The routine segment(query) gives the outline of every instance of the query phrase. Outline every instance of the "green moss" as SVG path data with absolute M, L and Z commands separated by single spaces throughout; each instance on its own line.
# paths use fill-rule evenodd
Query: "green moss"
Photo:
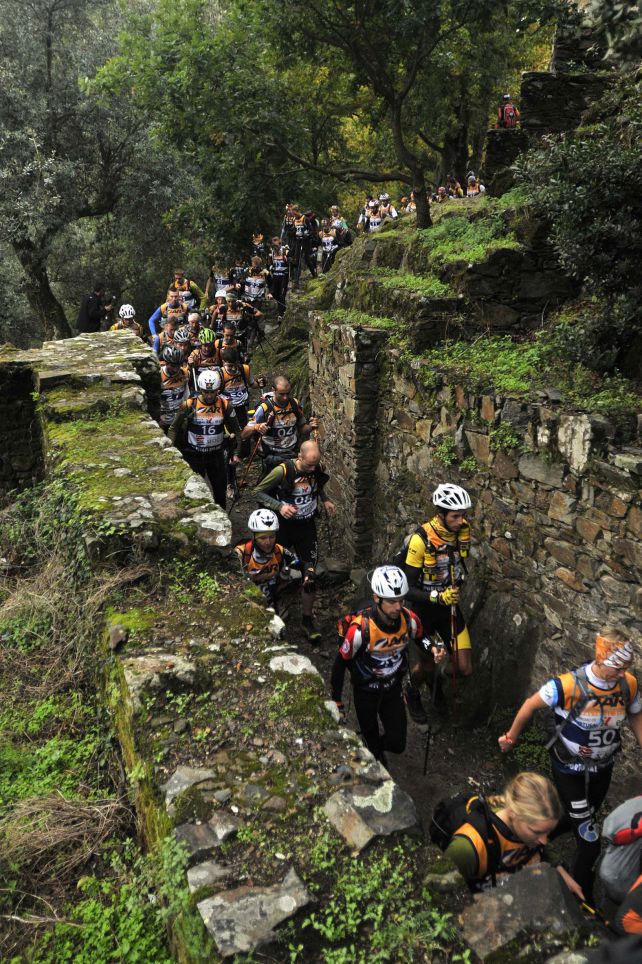
M 461 261 L 472 263 L 480 262 L 486 259 L 491 252 L 503 249 L 518 250 L 521 244 L 507 227 L 502 213 L 491 209 L 490 213 L 482 212 L 473 217 L 464 217 L 460 216 L 444 218 L 437 224 L 430 228 L 418 232 L 419 240 L 428 250 L 431 263 L 446 264 Z
M 142 633 L 151 628 L 158 615 L 151 607 L 139 608 L 133 608 L 124 612 L 121 612 L 109 606 L 106 611 L 107 624 L 120 626 L 131 633 Z
M 433 275 L 424 276 L 411 274 L 405 271 L 388 268 L 375 268 L 370 269 L 372 276 L 386 288 L 393 289 L 400 288 L 411 291 L 425 297 L 445 297 L 452 296 L 453 292 L 448 285 Z
M 337 322 L 341 324 L 347 324 L 355 327 L 385 329 L 398 329 L 401 323 L 392 318 L 374 316 L 356 309 L 339 309 L 332 309 L 327 315 L 328 322 Z
M 178 826 L 186 822 L 193 820 L 205 821 L 209 820 L 213 812 L 213 804 L 206 801 L 203 796 L 202 792 L 196 787 L 192 786 L 181 793 L 175 798 L 174 803 L 175 814 L 174 819 L 174 823 Z

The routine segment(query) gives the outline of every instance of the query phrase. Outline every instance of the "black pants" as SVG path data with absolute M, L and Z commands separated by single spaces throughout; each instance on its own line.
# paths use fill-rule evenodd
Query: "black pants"
M 272 277 L 271 292 L 273 297 L 277 304 L 279 317 L 282 317 L 286 309 L 286 297 L 289 279 L 286 273 L 286 275 Z
M 293 551 L 301 562 L 304 570 L 316 569 L 318 558 L 318 542 L 315 518 L 305 520 L 289 519 L 280 518 L 278 538 L 280 543 Z
M 298 240 L 295 243 L 292 260 L 290 264 L 293 272 L 292 276 L 295 283 L 299 281 L 302 264 L 306 264 L 312 276 L 315 277 L 317 272 L 316 265 L 313 259 L 311 248 L 309 241 L 307 239 L 302 242 Z
M 593 890 L 594 868 L 601 851 L 600 828 L 596 821 L 596 815 L 607 794 L 611 780 L 613 767 L 607 766 L 596 772 L 588 774 L 588 788 L 584 772 L 571 773 L 563 772 L 552 758 L 552 776 L 565 811 L 565 817 L 556 830 L 554 837 L 571 829 L 575 837 L 577 848 L 570 873 L 581 887 L 588 902 L 593 903 Z
M 402 695 L 400 680 L 387 691 L 372 691 L 354 688 L 354 705 L 362 737 L 367 747 L 378 760 L 384 752 L 402 753 L 406 747 L 407 726 L 406 710 Z M 379 719 L 383 727 L 383 734 L 379 730 Z
M 183 451 L 183 456 L 193 470 L 205 478 L 210 483 L 215 501 L 220 507 L 225 508 L 226 502 L 227 468 L 227 458 L 223 449 L 211 453 L 199 452 L 190 449 Z

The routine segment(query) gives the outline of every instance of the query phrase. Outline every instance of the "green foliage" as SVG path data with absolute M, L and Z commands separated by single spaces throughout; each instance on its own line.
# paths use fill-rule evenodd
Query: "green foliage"
M 424 276 L 416 275 L 400 270 L 389 268 L 377 267 L 372 269 L 371 273 L 385 288 L 396 289 L 400 288 L 412 291 L 424 297 L 446 297 L 452 295 L 449 286 L 433 275 Z
M 374 316 L 353 308 L 345 309 L 339 308 L 330 310 L 327 317 L 329 322 L 337 322 L 341 324 L 346 324 L 356 327 L 384 329 L 398 329 L 401 323 L 394 319 L 384 316 Z
M 569 366 L 566 360 L 560 357 L 556 333 L 554 329 L 541 333 L 530 341 L 514 341 L 508 336 L 481 337 L 472 342 L 446 342 L 423 357 L 436 369 L 456 376 L 473 389 L 482 392 L 498 391 L 527 397 L 538 388 L 554 385 L 562 391 L 564 404 L 571 408 L 615 414 L 634 412 L 640 407 L 640 394 L 633 383 L 617 375 L 605 379 L 580 364 Z
M 167 952 L 165 936 L 166 923 L 185 913 L 190 906 L 185 877 L 187 862 L 185 853 L 173 839 L 168 838 L 156 851 L 147 856 L 136 855 L 131 849 L 123 855 L 113 854 L 111 862 L 112 876 L 105 878 L 90 876 L 82 878 L 78 886 L 84 898 L 68 909 L 67 920 L 55 925 L 36 945 L 28 959 L 35 964 L 92 964 L 97 961 L 121 960 L 138 964 L 171 964 L 172 959 Z
M 491 251 L 503 249 L 517 250 L 521 245 L 508 229 L 500 213 L 494 213 L 493 207 L 482 215 L 468 216 L 463 215 L 444 217 L 431 228 L 418 232 L 422 242 L 429 249 L 431 260 L 438 264 L 446 264 L 461 261 L 473 263 L 483 261 Z
M 178 602 L 186 605 L 192 602 L 195 595 L 204 602 L 215 602 L 220 592 L 220 586 L 216 578 L 210 574 L 199 569 L 198 564 L 194 559 L 188 560 L 177 560 L 173 567 L 169 589 Z
M 492 427 L 489 432 L 490 443 L 490 447 L 492 451 L 516 452 L 521 450 L 524 445 L 524 438 L 518 434 L 510 424 L 501 424 L 498 426 Z
M 321 945 L 322 959 L 329 964 L 361 964 L 391 961 L 410 962 L 416 959 L 416 953 L 439 949 L 454 938 L 454 931 L 449 914 L 442 914 L 432 907 L 429 892 L 417 888 L 413 880 L 411 866 L 403 847 L 397 846 L 391 851 L 386 850 L 366 858 L 352 858 L 342 869 L 334 884 L 331 898 L 317 911 L 311 914 L 303 921 L 302 930 L 312 929 Z M 291 961 L 299 960 L 303 945 L 290 945 Z
M 434 453 L 435 457 L 444 465 L 453 465 L 457 463 L 458 459 L 458 453 L 456 443 L 454 437 L 450 435 L 444 435 L 439 440 L 435 446 Z
M 557 336 L 559 349 L 570 361 L 579 361 L 598 371 L 610 370 L 631 360 L 630 354 L 642 334 L 642 323 L 638 309 L 640 297 L 639 267 L 642 256 L 642 182 L 639 176 L 642 138 L 642 89 L 632 79 L 625 76 L 609 88 L 602 101 L 593 110 L 588 124 L 571 134 L 546 136 L 544 146 L 529 153 L 519 165 L 519 174 L 533 196 L 536 209 L 551 221 L 551 237 L 560 266 L 600 299 L 573 324 L 561 326 Z M 610 191 L 601 190 L 598 186 L 605 183 L 623 186 L 615 199 Z
M 479 470 L 479 465 L 475 457 L 473 455 L 463 458 L 459 464 L 459 470 L 463 475 L 472 476 Z

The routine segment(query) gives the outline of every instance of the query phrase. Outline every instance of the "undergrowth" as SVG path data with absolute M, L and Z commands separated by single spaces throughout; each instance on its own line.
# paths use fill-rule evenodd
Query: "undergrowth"
M 391 268 L 376 267 L 371 270 L 372 275 L 386 288 L 393 289 L 406 289 L 425 297 L 447 297 L 453 295 L 449 285 L 432 275 L 424 276 L 417 275 Z
M 545 331 L 528 341 L 513 341 L 510 336 L 481 337 L 471 342 L 446 342 L 424 355 L 424 359 L 440 371 L 455 375 L 472 388 L 482 392 L 494 391 L 527 396 L 538 389 L 554 386 L 562 391 L 562 402 L 566 407 L 609 414 L 623 414 L 638 411 L 640 404 L 640 393 L 632 382 L 618 374 L 603 377 L 579 364 L 568 368 L 560 358 L 553 332 Z
M 90 531 L 70 480 L 56 478 L 12 498 L 0 514 L 0 553 L 6 562 L 0 581 L 0 873 L 0 916 L 4 918 L 0 939 L 2 960 L 39 962 L 166 961 L 164 918 L 168 902 L 150 900 L 151 882 L 162 888 L 157 864 L 153 876 L 129 839 L 135 822 L 122 788 L 122 775 L 110 720 L 99 696 L 105 664 L 100 642 L 101 610 L 115 588 L 148 573 L 146 566 L 95 574 L 84 541 Z
M 446 264 L 458 261 L 479 262 L 484 260 L 491 251 L 503 249 L 517 250 L 521 245 L 512 232 L 507 228 L 501 213 L 492 211 L 482 216 L 470 217 L 452 217 L 444 218 L 430 228 L 418 231 L 418 235 L 423 245 L 429 250 L 431 261 L 442 264 Z
M 331 310 L 328 314 L 328 321 L 342 324 L 346 324 L 356 327 L 383 329 L 390 329 L 394 330 L 399 328 L 401 323 L 391 318 L 384 316 L 374 316 L 353 308 L 346 309 L 338 308 Z

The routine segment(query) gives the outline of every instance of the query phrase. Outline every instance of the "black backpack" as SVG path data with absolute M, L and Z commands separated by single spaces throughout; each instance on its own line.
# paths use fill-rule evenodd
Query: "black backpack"
M 419 536 L 422 540 L 426 548 L 428 544 L 428 537 L 423 527 L 419 525 L 414 532 L 404 538 L 402 545 L 394 556 L 391 563 L 393 565 L 403 569 L 406 559 L 408 547 L 413 534 Z
M 431 841 L 442 850 L 446 850 L 457 830 L 465 823 L 470 823 L 484 840 L 488 855 L 488 872 L 491 877 L 493 886 L 496 886 L 496 869 L 500 866 L 501 852 L 499 840 L 493 828 L 491 809 L 482 795 L 463 791 L 439 802 L 434 809 L 429 828 L 429 836 Z

